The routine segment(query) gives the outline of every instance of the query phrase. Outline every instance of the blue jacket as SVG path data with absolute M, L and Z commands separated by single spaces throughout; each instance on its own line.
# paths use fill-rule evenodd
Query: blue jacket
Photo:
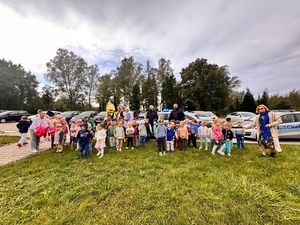
M 76 138 L 76 142 L 79 141 L 79 145 L 82 145 L 89 144 L 90 140 L 93 138 L 92 133 L 91 135 L 90 131 L 86 130 L 79 130 Z
M 198 135 L 198 128 L 199 128 L 197 124 L 193 125 L 190 126 L 191 131 L 191 135 L 192 134 Z
M 164 136 L 164 139 L 167 135 L 167 130 L 166 126 L 162 125 L 158 125 L 156 129 L 156 138 L 163 138 Z
M 167 128 L 167 141 L 172 141 L 174 139 L 175 135 L 175 130 L 172 128 Z

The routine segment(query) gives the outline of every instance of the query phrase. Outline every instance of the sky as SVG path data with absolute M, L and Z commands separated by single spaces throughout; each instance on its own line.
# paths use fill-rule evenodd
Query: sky
M 171 61 L 171 65 L 178 80 L 180 80 L 180 71 L 198 58 L 205 58 L 210 63 L 229 66 L 230 76 L 237 76 L 241 81 L 240 91 L 249 88 L 254 97 L 260 96 L 267 87 L 269 95 L 274 94 L 284 95 L 294 89 L 300 89 L 300 0 L 294 0 L 204 0 L 56 0 L 28 0 L 24 1 L 14 0 L 0 0 L 0 59 L 10 60 L 14 63 L 23 65 L 25 70 L 33 72 L 41 84 L 45 84 L 46 63 L 55 57 L 56 51 L 60 48 L 68 49 L 84 59 L 90 65 L 98 64 L 100 71 L 100 75 L 104 75 L 119 66 L 122 58 L 133 56 L 136 61 L 145 65 L 148 59 L 156 68 L 158 60 L 163 57 Z

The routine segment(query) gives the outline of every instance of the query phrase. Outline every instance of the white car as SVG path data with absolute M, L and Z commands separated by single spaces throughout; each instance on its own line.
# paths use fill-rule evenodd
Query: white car
M 231 123 L 233 123 L 239 120 L 242 121 L 247 120 L 245 119 L 249 119 L 255 116 L 256 116 L 256 114 L 251 112 L 246 112 L 240 111 L 238 112 L 233 112 L 226 116 L 226 118 L 231 118 Z
M 300 140 L 300 112 L 285 112 L 283 113 L 277 113 L 281 118 L 283 122 L 281 124 L 277 126 L 278 134 L 280 139 L 296 139 Z M 256 139 L 256 134 L 257 128 L 251 128 L 245 130 L 245 138 L 254 139 Z
M 185 118 L 190 120 L 191 122 L 194 118 L 197 122 L 198 123 L 202 122 L 200 121 L 202 120 L 193 113 L 189 112 L 184 112 L 185 116 Z M 164 123 L 167 123 L 169 118 L 170 114 L 171 111 L 167 112 L 158 112 L 158 118 L 162 118 L 164 119 Z

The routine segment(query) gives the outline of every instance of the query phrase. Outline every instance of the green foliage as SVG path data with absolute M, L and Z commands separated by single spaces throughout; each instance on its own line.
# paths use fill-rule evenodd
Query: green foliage
M 18 136 L 11 136 L 1 135 L 0 142 L 0 146 L 2 146 L 8 144 L 17 143 L 20 139 L 20 137 Z
M 241 111 L 255 112 L 256 108 L 256 104 L 253 96 L 249 88 L 247 88 L 242 102 L 240 108 Z
M 134 111 L 139 111 L 140 109 L 140 100 L 141 96 L 140 95 L 140 89 L 139 84 L 135 84 L 133 87 L 132 94 L 130 98 L 130 109 Z
M 197 58 L 196 60 L 188 65 L 188 67 L 182 69 L 181 74 L 181 87 L 183 91 L 183 98 L 186 110 L 191 110 L 192 105 L 199 105 L 200 108 L 197 110 L 211 110 L 218 111 L 223 110 L 229 101 L 229 97 L 239 85 L 239 81 L 236 77 L 230 78 L 229 75 L 228 66 L 219 66 L 215 64 L 208 64 L 207 59 L 201 58 L 202 59 Z
M 37 80 L 35 75 L 31 74 L 31 72 L 26 72 L 23 67 L 24 66 L 14 64 L 10 61 L 7 61 L 3 59 L 0 62 L 0 78 L 1 82 L 0 89 L 1 94 L 0 97 L 0 109 L 25 109 L 29 105 L 36 99 L 38 95 L 36 90 L 39 84 Z
M 231 157 L 217 155 L 213 156 L 207 151 L 192 149 L 161 157 L 158 156 L 155 142 L 151 142 L 144 148 L 118 152 L 111 150 L 107 150 L 104 157 L 100 159 L 94 153 L 85 159 L 81 160 L 76 159 L 77 152 L 67 147 L 62 154 L 57 154 L 51 149 L 10 164 L 0 167 L 0 211 L 2 224 L 175 224 L 299 224 L 300 182 L 299 184 L 300 172 L 298 168 L 300 152 L 300 146 L 283 146 L 283 152 L 278 154 L 275 159 L 261 158 L 257 145 L 247 144 L 246 150 L 233 149 Z
M 168 108 L 170 109 L 172 108 L 174 103 L 178 103 L 180 106 L 181 104 L 179 93 L 179 88 L 174 75 L 173 74 L 169 76 L 167 76 L 165 77 L 163 82 L 162 85 L 161 98 L 162 96 L 162 104 L 164 108 Z

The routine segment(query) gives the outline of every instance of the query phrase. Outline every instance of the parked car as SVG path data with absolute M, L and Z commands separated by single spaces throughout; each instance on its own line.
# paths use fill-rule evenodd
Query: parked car
M 64 119 L 69 123 L 69 120 L 73 117 L 77 117 L 80 113 L 80 111 L 64 111 L 66 112 L 62 112 L 59 116 Z
M 84 111 L 82 112 L 75 117 L 79 119 L 84 119 L 85 116 L 87 116 L 91 118 L 93 118 L 99 113 L 96 111 Z
M 8 121 L 14 121 L 18 122 L 21 118 L 23 116 L 30 116 L 30 115 L 27 111 L 21 110 L 13 110 L 9 111 L 5 111 L 1 113 L 0 114 L 0 122 L 3 123 L 7 122 Z
M 193 111 L 193 112 L 201 121 L 204 120 L 207 122 L 207 126 L 210 127 L 213 121 L 218 118 L 217 116 L 210 111 Z
M 190 119 L 188 120 L 192 120 L 194 119 L 199 123 L 201 122 L 201 118 L 200 120 L 194 113 L 190 112 L 184 112 L 185 116 L 185 118 Z M 168 121 L 171 111 L 168 112 L 158 112 L 158 118 L 162 118 L 164 119 L 164 123 L 167 123 L 169 120 Z
M 256 117 L 256 115 L 252 117 L 244 120 L 245 121 L 240 121 L 243 123 L 240 125 L 244 126 L 253 122 Z M 232 122 L 233 127 L 236 127 L 237 125 L 235 121 L 233 124 Z
M 300 140 L 300 112 L 276 112 L 281 118 L 283 123 L 277 126 L 278 134 L 280 139 L 296 139 Z M 245 138 L 254 139 L 256 139 L 256 134 L 257 128 L 251 128 L 245 130 Z
M 146 116 L 147 112 L 143 111 L 141 111 L 138 115 L 139 120 L 140 119 L 142 119 L 146 118 Z
M 246 112 L 240 111 L 238 112 L 233 112 L 226 116 L 226 118 L 231 118 L 231 123 L 233 123 L 239 120 L 242 121 L 247 120 L 245 119 L 249 119 L 255 116 L 256 116 L 256 114 L 251 112 Z
M 102 111 L 94 117 L 94 120 L 95 124 L 101 123 L 104 119 L 107 113 L 107 111 Z

